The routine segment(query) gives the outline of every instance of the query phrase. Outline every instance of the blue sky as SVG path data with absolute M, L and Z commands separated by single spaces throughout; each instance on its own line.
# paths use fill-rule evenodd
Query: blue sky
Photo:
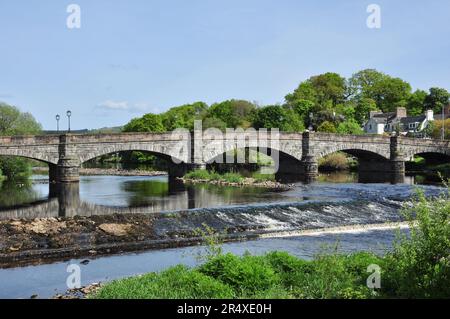
M 295 0 L 188 0 L 71 0 L 0 0 L 0 100 L 18 106 L 24 111 L 30 112 L 48 129 L 55 129 L 55 113 L 64 114 L 69 107 L 73 113 L 72 122 L 75 129 L 122 125 L 131 119 L 147 112 L 161 112 L 171 107 L 200 100 L 210 103 L 232 98 L 246 99 L 263 104 L 278 103 L 302 81 L 313 75 L 329 71 L 348 76 L 361 69 L 374 68 L 409 81 L 414 88 L 428 89 L 433 86 L 443 87 L 450 90 L 450 2 L 446 0 L 412 1 L 402 0 L 340 0 L 303 1 Z M 381 6 L 382 29 L 370 29 L 366 26 L 367 6 L 373 2 Z M 75 3 L 81 6 L 81 29 L 66 28 L 67 5 Z

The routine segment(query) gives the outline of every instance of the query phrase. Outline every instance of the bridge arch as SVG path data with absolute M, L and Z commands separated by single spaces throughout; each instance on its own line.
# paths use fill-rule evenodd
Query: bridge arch
M 53 155 L 54 154 L 46 154 L 42 152 L 37 152 L 33 150 L 27 149 L 15 149 L 11 150 L 5 149 L 0 149 L 0 158 L 4 156 L 7 157 L 17 157 L 29 159 L 34 160 L 45 163 L 51 165 L 57 165 L 58 161 L 58 157 Z
M 338 152 L 343 152 L 362 160 L 379 160 L 381 161 L 390 159 L 390 151 L 387 147 L 384 149 L 368 146 L 364 146 L 346 145 L 334 144 L 336 145 L 331 145 L 324 148 L 319 151 L 315 156 L 316 160 L 318 160 L 328 155 Z
M 150 154 L 163 159 L 170 163 L 174 160 L 178 163 L 184 163 L 188 160 L 185 155 L 181 154 L 177 156 L 172 154 L 166 146 L 157 144 L 136 145 L 118 144 L 110 144 L 112 145 L 102 146 L 99 148 L 88 153 L 83 153 L 79 155 L 79 160 L 81 164 L 98 157 L 110 154 L 125 152 L 142 152 Z

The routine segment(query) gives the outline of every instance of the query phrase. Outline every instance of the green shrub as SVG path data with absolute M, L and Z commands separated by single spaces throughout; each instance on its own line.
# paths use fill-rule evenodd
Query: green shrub
M 200 272 L 206 275 L 214 278 L 230 286 L 235 290 L 236 294 L 241 296 L 250 297 L 257 293 L 270 289 L 280 283 L 280 279 L 268 262 L 263 257 L 251 256 L 248 255 L 241 257 L 236 256 L 232 254 L 227 254 L 216 257 L 210 260 L 199 268 Z
M 185 178 L 196 180 L 205 180 L 210 178 L 210 174 L 209 171 L 205 170 L 194 170 L 190 172 L 188 172 L 185 176 Z
M 346 170 L 350 168 L 350 162 L 346 154 L 345 154 L 341 152 L 337 152 L 331 154 L 324 157 L 319 160 L 319 168 L 329 170 Z
M 235 173 L 234 173 L 228 172 L 230 173 L 226 173 L 222 176 L 222 180 L 227 182 L 234 183 L 238 183 L 242 182 L 244 178 L 239 174 Z
M 92 298 L 105 299 L 194 299 L 233 298 L 234 294 L 232 289 L 224 284 L 195 270 L 191 270 L 184 266 L 176 266 L 165 271 L 159 274 L 152 273 L 142 276 L 119 280 L 114 281 L 101 288 Z
M 385 270 L 383 274 L 384 284 L 384 293 L 389 296 L 409 298 L 448 298 L 450 294 L 450 201 L 448 192 L 441 194 L 438 198 L 427 199 L 422 191 L 418 190 L 412 206 L 404 209 L 403 214 L 410 224 L 410 238 L 400 236 L 392 252 L 385 257 Z

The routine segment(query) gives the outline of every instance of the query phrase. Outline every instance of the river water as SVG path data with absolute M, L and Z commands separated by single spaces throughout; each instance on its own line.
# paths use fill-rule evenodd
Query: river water
M 170 185 L 165 177 L 82 176 L 79 186 L 70 190 L 63 196 L 55 196 L 43 176 L 33 176 L 34 182 L 29 185 L 3 187 L 0 191 L 0 219 L 126 213 L 180 212 L 184 217 L 181 222 L 173 223 L 165 222 L 155 226 L 157 232 L 163 233 L 198 225 L 194 221 L 204 221 L 219 228 L 232 225 L 247 226 L 272 232 L 319 229 L 316 233 L 281 237 L 262 238 L 257 240 L 224 244 L 224 250 L 240 254 L 246 251 L 257 254 L 275 250 L 284 250 L 303 258 L 310 258 L 323 249 L 323 245 L 332 245 L 339 241 L 339 249 L 344 252 L 368 250 L 382 255 L 391 247 L 395 234 L 395 229 L 367 229 L 351 228 L 337 232 L 327 232 L 325 228 L 332 227 L 366 225 L 402 221 L 398 208 L 413 195 L 415 187 L 420 187 L 429 195 L 435 195 L 442 191 L 441 187 L 426 185 L 415 186 L 414 179 L 407 179 L 405 184 L 358 184 L 354 175 L 344 174 L 322 175 L 317 183 L 305 185 L 298 183 L 289 191 L 279 191 L 248 187 L 241 188 L 198 185 L 185 188 L 178 185 Z M 89 261 L 86 266 L 80 259 L 43 265 L 0 270 L 0 298 L 28 298 L 35 293 L 41 297 L 48 297 L 66 291 L 67 265 L 75 263 L 82 268 L 82 285 L 154 271 L 158 271 L 179 263 L 192 266 L 197 262 L 195 257 L 202 248 L 197 246 L 97 258 Z

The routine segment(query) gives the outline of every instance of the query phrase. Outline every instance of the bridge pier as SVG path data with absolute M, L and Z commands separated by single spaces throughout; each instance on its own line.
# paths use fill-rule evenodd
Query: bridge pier
M 318 177 L 318 163 L 314 157 L 312 156 L 307 155 L 302 158 L 301 165 L 301 171 L 303 176 L 304 182 L 309 183 L 316 181 Z

